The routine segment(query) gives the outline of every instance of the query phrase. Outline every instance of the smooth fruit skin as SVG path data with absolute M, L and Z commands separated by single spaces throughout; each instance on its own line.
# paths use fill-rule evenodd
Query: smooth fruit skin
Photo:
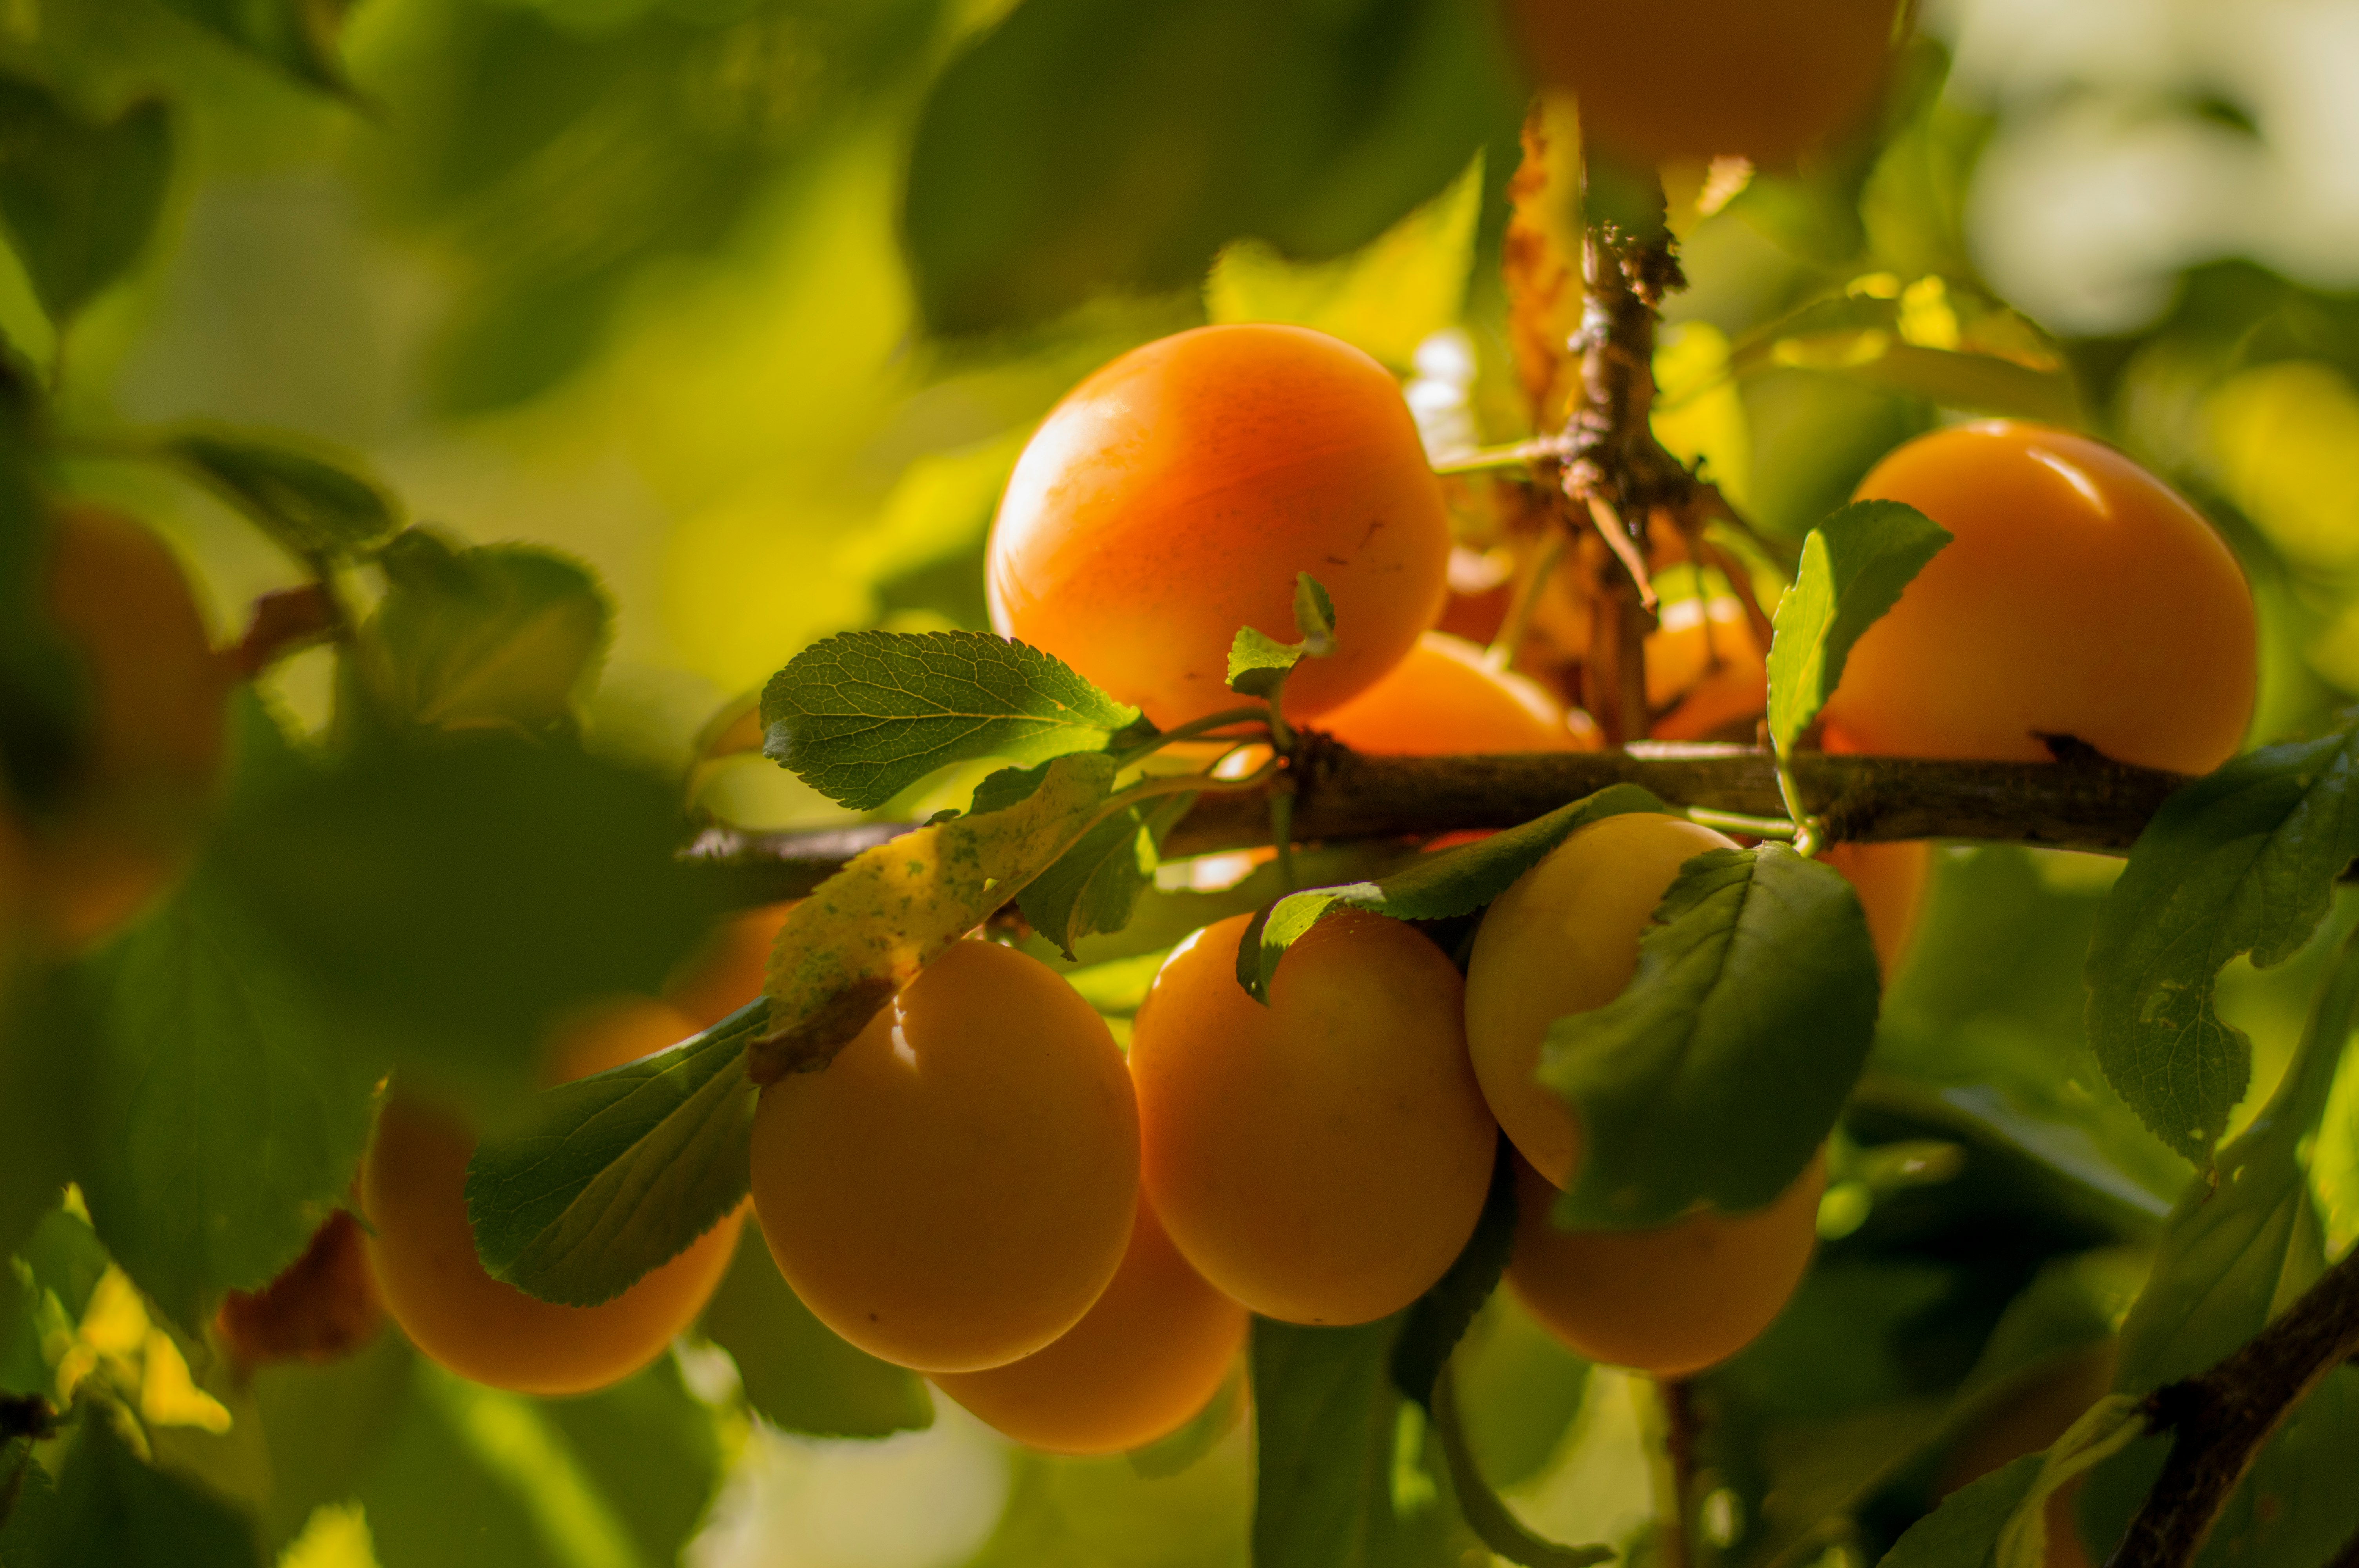
M 1288 716 L 1315 716 L 1369 687 L 1402 657 L 1443 606 L 1451 538 L 1444 501 L 1397 383 L 1376 361 L 1337 339 L 1297 326 L 1231 324 L 1193 329 L 1137 348 L 1093 373 L 1052 411 L 1020 456 L 1000 505 L 987 549 L 986 585 L 995 629 L 1057 656 L 1165 728 L 1238 704 L 1225 686 L 1227 654 L 1237 629 L 1249 624 L 1288 643 L 1299 638 L 1292 608 L 1298 572 L 1310 571 L 1333 597 L 1339 644 L 1333 655 L 1305 661 L 1285 687 Z
M 1880 754 L 2033 762 L 2051 757 L 2042 735 L 2072 736 L 2118 762 L 2203 773 L 2233 756 L 2250 719 L 2256 695 L 2256 644 L 2252 595 L 2233 553 L 2190 503 L 2121 453 L 2077 434 L 1996 420 L 1936 431 L 1906 443 L 1881 460 L 1858 487 L 1857 498 L 1905 501 L 1956 535 L 1857 643 L 1822 716 L 1827 749 Z
M 1142 1194 L 1127 1249 L 1112 1281 L 1081 1322 L 1049 1346 L 1016 1362 L 981 1372 L 937 1375 L 932 1380 L 941 1391 L 1005 1435 L 1044 1452 L 1072 1455 L 1109 1454 L 1140 1447 L 1174 1431 L 1200 1411 L 1221 1387 L 1245 1342 L 1250 1317 L 1243 1307 L 1211 1286 L 1185 1261 Z
M 1465 986 L 1465 1028 L 1474 1070 L 1492 1112 L 1521 1154 L 1554 1184 L 1568 1184 L 1578 1163 L 1581 1136 L 1571 1109 L 1536 1078 L 1548 1026 L 1558 1019 L 1603 1005 L 1620 994 L 1636 969 L 1640 936 L 1683 862 L 1710 849 L 1734 848 L 1731 839 L 1684 819 L 1646 811 L 1611 816 L 1577 829 L 1495 900 L 1476 934 Z
M 744 1217 L 742 1207 L 614 1300 L 591 1307 L 545 1303 L 486 1274 L 477 1255 L 465 1207 L 464 1182 L 474 1142 L 466 1128 L 448 1113 L 396 1092 L 382 1109 L 361 1177 L 364 1211 L 375 1231 L 367 1249 L 388 1311 L 420 1350 L 452 1371 L 486 1385 L 539 1396 L 582 1393 L 616 1382 L 655 1359 L 700 1313 L 728 1266 Z M 652 1000 L 628 1000 L 580 1017 L 551 1047 L 555 1082 L 616 1066 L 669 1045 L 695 1032 L 689 1019 Z
M 1767 708 L 1767 683 L 1765 655 L 1737 599 L 1722 597 L 1673 600 L 1663 605 L 1658 629 L 1644 640 L 1648 707 L 1663 712 L 1648 730 L 1652 738 L 1669 740 L 1701 740 L 1760 717 Z
M 1778 168 L 1863 123 L 1875 103 L 1888 61 L 1895 16 L 1894 0 L 1508 0 L 1509 21 L 1532 74 L 1542 83 L 1576 93 L 1583 135 L 1630 160 L 1649 164 L 1680 157 L 1739 157 Z
M 183 871 L 220 781 L 226 746 L 226 701 L 234 681 L 227 665 L 214 655 L 187 575 L 168 546 L 145 525 L 104 509 L 73 504 L 57 512 L 50 538 L 47 601 L 60 633 L 82 660 L 92 719 L 89 758 L 70 806 L 56 817 L 27 825 L 27 845 L 34 924 L 48 946 L 65 952 L 87 947 L 121 927 L 153 902 Z
M 662 999 L 701 1028 L 708 1028 L 752 1001 L 762 993 L 767 958 L 779 929 L 797 901 L 788 901 L 746 911 L 718 922 L 701 943 L 677 965 L 663 987 Z
M 982 1371 L 1034 1354 L 1074 1327 L 1114 1278 L 1128 1241 L 1138 1195 L 1139 1116 L 1123 1058 L 1102 1018 L 1045 964 L 1003 946 L 965 940 L 932 960 L 824 1070 L 784 1078 L 764 1089 L 754 1130 L 752 1176 L 756 1212 L 780 1271 L 812 1313 L 852 1344 L 886 1360 L 928 1373 Z
M 1558 1189 L 1518 1161 L 1518 1223 L 1506 1278 L 1527 1311 L 1564 1345 L 1588 1358 L 1665 1377 L 1685 1376 L 1724 1360 L 1752 1342 L 1778 1314 L 1806 1271 L 1815 1244 L 1816 1214 L 1826 1180 L 1822 1152 L 1788 1189 L 1762 1209 L 1744 1216 L 1702 1211 L 1662 1228 L 1630 1231 L 1559 1231 L 1548 1217 Z
M 1887 981 L 1895 975 L 1914 937 L 1930 885 L 1931 871 L 1931 845 L 1924 840 L 1880 842 L 1843 842 L 1832 847 L 1821 857 L 1851 882 L 1864 914 L 1882 975 Z
M 1352 910 L 1331 914 L 1290 947 L 1277 968 L 1265 1008 L 1234 978 L 1236 948 L 1250 916 L 1232 916 L 1189 937 L 1166 960 L 1135 1021 L 1130 1063 L 1138 1086 L 1147 1193 L 1182 1254 L 1214 1287 L 1266 1316 L 1300 1324 L 1346 1325 L 1372 1321 L 1405 1306 L 1440 1278 L 1470 1236 L 1485 1194 L 1497 1134 L 1468 1064 L 1462 1024 L 1462 981 L 1447 958 L 1411 926 Z
M 1477 754 L 1600 750 L 1603 741 L 1586 713 L 1569 712 L 1529 678 L 1486 667 L 1481 647 L 1439 631 L 1424 633 L 1404 658 L 1373 686 L 1321 718 L 1321 726 L 1353 749 L 1370 754 L 1413 755 Z

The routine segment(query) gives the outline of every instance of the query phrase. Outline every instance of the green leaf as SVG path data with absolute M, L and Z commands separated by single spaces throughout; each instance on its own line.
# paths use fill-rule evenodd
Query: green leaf
M 267 1455 L 269 1487 L 264 1519 L 266 1538 L 279 1549 L 301 1531 L 315 1508 L 351 1498 L 368 1475 L 409 1398 L 415 1356 L 400 1334 L 386 1331 L 356 1354 L 329 1364 L 285 1363 L 257 1368 L 250 1387 Z
M 1282 897 L 1244 935 L 1237 959 L 1238 979 L 1256 999 L 1266 1001 L 1268 986 L 1286 950 L 1334 908 L 1354 908 L 1405 920 L 1434 919 L 1469 914 L 1489 903 L 1577 828 L 1607 816 L 1636 811 L 1669 811 L 1658 798 L 1635 785 L 1614 784 L 1534 820 L 1440 855 L 1427 856 L 1378 881 L 1310 889 Z
M 160 100 L 141 99 L 103 124 L 85 119 L 42 87 L 20 79 L 0 78 L 0 212 L 40 306 L 62 329 L 89 301 L 127 273 L 150 241 L 168 191 L 174 139 L 168 113 Z
M 861 1351 L 835 1335 L 809 1312 L 781 1276 L 758 1229 L 748 1227 L 729 1272 L 704 1310 L 701 1330 L 735 1361 L 745 1400 L 755 1413 L 783 1430 L 829 1437 L 875 1438 L 930 1426 L 933 1410 L 925 1386 L 915 1375 Z
M 1433 1415 L 1436 1384 L 1452 1352 L 1496 1287 L 1508 1261 L 1516 1225 L 1516 1201 L 1514 1165 L 1508 1144 L 1503 1139 L 1497 1150 L 1492 1178 L 1477 1224 L 1462 1252 L 1440 1279 L 1411 1305 L 1393 1348 L 1390 1364 L 1392 1379 L 1401 1393 Z
M 1700 1200 L 1727 1213 L 1761 1208 L 1790 1184 L 1831 1130 L 1873 1043 L 1878 992 L 1876 962 L 1858 902 L 1838 871 L 1773 842 L 1753 849 L 1712 849 L 1686 861 L 1641 938 L 1636 973 L 1615 1000 L 1552 1023 L 1542 1052 L 1541 1081 L 1570 1101 L 1584 1131 L 1582 1165 L 1557 1211 L 1558 1223 L 1603 1229 L 1665 1225 Z
M 248 516 L 298 558 L 337 557 L 362 552 L 386 541 L 401 524 L 399 502 L 373 479 L 356 470 L 349 461 L 302 449 L 279 439 L 228 433 L 186 433 L 168 440 L 161 450 L 228 503 Z
M 379 1568 L 573 1568 L 580 1563 L 614 1562 L 627 1530 L 549 1415 L 553 1404 L 473 1384 L 419 1357 L 410 1357 L 404 1389 L 353 1497 L 363 1508 Z
M 260 1568 L 266 1560 L 255 1523 L 211 1491 L 171 1472 L 152 1468 L 136 1456 L 115 1430 L 115 1413 L 107 1406 L 85 1406 L 60 1474 L 46 1541 L 32 1557 L 37 1568 Z
M 392 584 L 355 648 L 356 671 L 382 717 L 399 724 L 432 729 L 506 723 L 538 731 L 567 721 L 607 644 L 613 611 L 591 570 L 549 550 L 516 545 L 454 550 L 431 535 L 413 528 L 389 544 L 379 559 Z
M 1767 667 L 1770 688 L 1767 714 L 1771 743 L 1781 755 L 1789 751 L 1838 686 L 1850 652 L 1861 635 L 1897 601 L 1906 587 L 1953 536 L 1910 506 L 1892 501 L 1865 501 L 1846 505 L 1806 536 L 1797 580 L 1779 601 Z
M 1391 1524 L 1390 1479 L 1398 1398 L 1386 1372 L 1398 1318 L 1351 1327 L 1306 1327 L 1256 1317 L 1251 1329 L 1251 1377 L 1255 1398 L 1256 1475 L 1252 1539 L 1253 1561 L 1260 1568 L 1364 1568 Z
M 353 0 L 162 0 L 163 4 L 230 43 L 255 56 L 299 81 L 344 96 L 352 92 L 337 48 L 337 35 Z
M 1231 690 L 1241 695 L 1266 698 L 1276 696 L 1297 664 L 1307 654 L 1302 643 L 1286 644 L 1252 627 L 1243 627 L 1235 633 L 1228 657 L 1225 680 Z
M 690 1393 L 674 1357 L 665 1357 L 619 1384 L 583 1397 L 547 1401 L 539 1410 L 565 1444 L 583 1478 L 624 1530 L 614 1542 L 636 1545 L 645 1564 L 678 1563 L 712 1503 L 723 1470 L 721 1436 L 713 1411 Z
M 32 1456 L 29 1444 L 19 1439 L 0 1443 L 0 1568 L 37 1568 L 46 1556 L 56 1525 L 56 1492 L 48 1474 Z
M 1090 935 L 1119 931 L 1127 924 L 1141 897 L 1152 885 L 1162 839 L 1197 798 L 1192 793 L 1162 797 L 1147 806 L 1129 807 L 1096 826 L 1027 886 L 1017 898 L 1017 905 L 1035 930 L 1057 945 L 1067 959 L 1075 958 L 1075 944 Z
M 470 1164 L 467 1189 L 470 1219 L 486 1271 L 541 1299 L 584 1307 L 611 1300 L 655 1268 L 679 1255 L 738 1206 L 747 1192 L 755 1098 L 745 1075 L 745 1044 L 768 1024 L 768 1003 L 760 999 L 701 1033 L 655 1055 L 543 1091 L 530 1102 L 524 1127 L 483 1141 Z
M 201 1330 L 222 1290 L 261 1286 L 300 1252 L 348 1189 L 368 1134 L 376 1072 L 339 1027 L 316 979 L 224 878 L 201 869 L 167 905 L 85 965 L 73 981 L 82 1000 L 91 1103 L 80 1177 L 95 1227 L 118 1262 L 170 1317 L 193 1332 Z
M 1111 7 L 1085 0 L 1028 0 L 951 64 L 935 83 L 918 128 L 908 171 L 903 223 L 925 318 L 937 331 L 967 333 L 1049 319 L 1109 290 L 1162 292 L 1198 285 L 1219 247 L 1238 235 L 1256 234 L 1293 258 L 1330 258 L 1370 243 L 1408 211 L 1443 190 L 1485 142 L 1513 139 L 1525 101 L 1489 12 L 1443 0 L 1409 0 L 1384 6 L 1273 7 L 1248 0 L 1158 0 Z
M 6 1261 L 10 1277 L 0 1281 L 0 1291 L 14 1298 L 0 1317 L 0 1394 L 39 1395 L 49 1393 L 54 1379 L 43 1341 L 53 1333 L 71 1330 L 80 1321 L 97 1282 L 109 1265 L 109 1257 L 86 1221 L 61 1205 L 46 1214 Z
M 2026 1454 L 1958 1489 L 1903 1534 L 1879 1563 L 1878 1568 L 1995 1568 L 1999 1535 L 2040 1477 L 2042 1454 Z
M 1331 594 L 1321 584 L 1308 572 L 1299 572 L 1293 608 L 1298 629 L 1301 633 L 1306 653 L 1311 656 L 1330 656 L 1335 650 L 1337 635 L 1336 614 Z
M 952 632 L 916 634 L 863 632 L 834 636 L 805 649 L 772 679 L 762 696 L 766 754 L 829 797 L 857 810 L 875 809 L 938 768 L 962 761 L 989 756 L 1031 764 L 1070 752 L 1096 750 L 1139 718 L 1136 709 L 1116 703 L 1049 654 L 983 633 Z
M 1430 1414 L 1433 1433 L 1441 1446 L 1459 1510 L 1468 1525 L 1493 1554 L 1522 1568 L 1584 1568 L 1612 1560 L 1619 1554 L 1610 1546 L 1595 1545 L 1567 1547 L 1544 1539 L 1528 1530 L 1495 1492 L 1477 1466 L 1462 1422 L 1454 1371 L 1446 1362 L 1437 1367 L 1431 1388 Z M 1396 1379 L 1400 1375 L 1397 1357 Z
M 2281 964 L 2304 945 L 2328 911 L 2334 882 L 2359 852 L 2359 731 L 2347 728 L 2313 740 L 2268 747 L 2236 759 L 2169 798 L 2146 827 L 2100 914 L 2086 964 L 2089 1038 L 2109 1081 L 2158 1137 L 2190 1161 L 2203 1162 L 2250 1082 L 2251 1047 L 2245 1034 L 2219 1017 L 2212 1001 L 2218 971 L 2235 956 L 2248 953 L 2256 969 Z

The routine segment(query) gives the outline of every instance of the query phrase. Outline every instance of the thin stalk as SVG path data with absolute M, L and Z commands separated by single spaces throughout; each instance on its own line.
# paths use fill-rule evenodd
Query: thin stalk
M 1794 840 L 1799 830 L 1795 823 L 1789 820 L 1691 806 L 1684 809 L 1684 815 L 1691 821 L 1702 826 L 1756 838 Z
M 1540 594 L 1562 559 L 1568 546 L 1568 535 L 1561 527 L 1550 527 L 1549 535 L 1525 572 L 1499 628 L 1484 656 L 1486 666 L 1496 672 L 1510 666 L 1516 651 L 1527 629 Z
M 1128 768 L 1170 744 L 1194 739 L 1234 725 L 1247 723 L 1268 723 L 1272 712 L 1266 705 L 1255 704 L 1219 711 L 1162 731 L 1116 757 L 1118 768 Z
M 1432 470 L 1438 476 L 1478 472 L 1525 465 L 1560 456 L 1564 447 L 1560 438 L 1542 438 L 1516 443 L 1458 452 L 1431 463 Z

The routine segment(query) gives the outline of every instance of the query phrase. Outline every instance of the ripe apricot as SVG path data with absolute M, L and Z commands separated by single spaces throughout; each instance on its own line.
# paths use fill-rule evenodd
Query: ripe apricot
M 1196 1414 L 1218 1390 L 1245 1338 L 1249 1319 L 1245 1309 L 1204 1281 L 1175 1248 L 1143 1194 L 1127 1249 L 1111 1283 L 1078 1324 L 1049 1346 L 1020 1360 L 984 1371 L 935 1376 L 936 1387 L 995 1429 L 1038 1450 L 1076 1455 L 1112 1454 L 1136 1448 L 1169 1433 Z
M 375 1337 L 386 1316 L 383 1300 L 368 1261 L 365 1235 L 350 1212 L 340 1209 L 320 1228 L 299 1259 L 259 1290 L 227 1292 L 216 1314 L 215 1331 L 234 1365 L 245 1374 L 268 1364 L 289 1360 L 326 1362 L 349 1355 Z
M 1888 980 L 1893 976 L 1914 935 L 1930 880 L 1931 846 L 1923 840 L 1883 842 L 1843 842 L 1830 848 L 1821 857 L 1850 881 L 1862 907 L 1882 975 Z
M 787 901 L 740 913 L 720 921 L 692 952 L 679 961 L 664 983 L 662 999 L 701 1028 L 709 1027 L 761 995 L 768 955 L 779 929 L 797 901 Z
M 1474 1071 L 1492 1111 L 1519 1152 L 1551 1183 L 1569 1184 L 1578 1164 L 1581 1137 L 1570 1107 L 1536 1079 L 1546 1031 L 1555 1020 L 1606 1004 L 1622 992 L 1636 968 L 1640 936 L 1683 862 L 1709 849 L 1734 848 L 1731 839 L 1681 818 L 1656 813 L 1630 813 L 1604 818 L 1576 830 L 1494 901 L 1476 932 L 1465 989 L 1465 1028 Z
M 1765 652 L 1756 640 L 1741 601 L 1731 596 L 1673 600 L 1662 605 L 1658 630 L 1646 637 L 1647 701 L 1651 709 L 1669 708 L 1650 726 L 1650 735 L 1662 740 L 1699 740 L 1759 717 L 1767 709 L 1767 684 Z
M 1130 1064 L 1138 1087 L 1147 1192 L 1180 1252 L 1214 1286 L 1260 1314 L 1295 1323 L 1342 1325 L 1373 1321 L 1404 1306 L 1440 1278 L 1470 1236 L 1484 1199 L 1497 1134 L 1467 1062 L 1462 1022 L 1462 981 L 1450 961 L 1409 925 L 1348 910 L 1332 914 L 1291 946 L 1278 965 L 1265 1008 L 1234 978 L 1235 951 L 1250 916 L 1237 915 L 1201 930 L 1178 946 L 1158 972 L 1135 1021 Z
M 781 1272 L 811 1312 L 852 1344 L 886 1360 L 926 1372 L 971 1372 L 1001 1366 L 1042 1349 L 1078 1324 L 1114 1276 L 1126 1248 L 1138 1193 L 1139 1118 L 1122 1057 L 1101 1017 L 1049 967 L 1009 947 L 967 940 L 934 958 L 822 1071 L 788 1076 L 764 1089 L 754 1130 L 752 1176 L 756 1215 Z
M 1428 631 L 1403 659 L 1373 686 L 1322 717 L 1321 724 L 1340 741 L 1366 753 L 1403 755 L 1476 754 L 1602 749 L 1603 739 L 1586 714 L 1567 709 L 1528 678 L 1487 667 L 1481 647 L 1445 633 Z
M 47 603 L 67 643 L 82 659 L 91 720 L 89 749 L 70 805 L 55 816 L 26 824 L 33 925 L 49 945 L 68 952 L 87 946 L 123 925 L 158 895 L 182 871 L 218 784 L 226 744 L 225 710 L 232 673 L 213 654 L 187 576 L 170 548 L 140 523 L 96 507 L 74 504 L 56 513 L 50 541 Z
M 617 1381 L 652 1360 L 696 1317 L 728 1266 L 742 1223 L 742 1207 L 617 1297 L 592 1307 L 545 1303 L 488 1275 L 478 1257 L 465 1206 L 464 1184 L 474 1139 L 456 1117 L 395 1089 L 382 1110 L 362 1172 L 362 1206 L 374 1230 L 367 1251 L 390 1314 L 422 1352 L 463 1377 L 514 1391 L 549 1395 L 585 1392 Z M 618 1065 L 672 1044 L 696 1032 L 688 1018 L 653 1000 L 627 999 L 585 1012 L 562 1029 L 550 1048 L 551 1081 L 561 1082 Z
M 1286 712 L 1304 718 L 1329 709 L 1368 687 L 1402 658 L 1443 606 L 1451 537 L 1443 500 L 1397 382 L 1373 358 L 1329 335 L 1292 326 L 1229 324 L 1190 330 L 1135 349 L 1082 381 L 1049 416 L 1016 462 L 987 546 L 986 586 L 995 629 L 1060 657 L 1109 693 L 1166 728 L 1236 704 L 1225 687 L 1226 657 L 1236 630 L 1247 625 L 1292 643 L 1297 573 L 1308 571 L 1332 593 L 1340 643 L 1332 656 L 1306 661 L 1286 686 Z
M 1827 749 L 1905 756 L 2044 761 L 2052 754 L 2042 736 L 2073 737 L 2116 761 L 2201 773 L 2234 753 L 2255 705 L 2256 648 L 2253 599 L 2234 556 L 2193 506 L 2128 458 L 2086 437 L 2038 426 L 1995 420 L 1919 436 L 1886 456 L 1858 486 L 1858 498 L 1898 500 L 1916 507 L 1955 535 L 1855 645 L 1822 717 Z
M 1877 98 L 1888 60 L 1895 17 L 1894 0 L 1660 0 L 1640 6 L 1610 0 L 1509 0 L 1510 25 L 1535 78 L 1577 94 L 1583 135 L 1631 160 L 1651 164 L 1677 157 L 1737 157 L 1780 168 L 1863 121 Z
M 1826 1183 L 1822 1152 L 1787 1190 L 1760 1210 L 1734 1216 L 1704 1209 L 1660 1228 L 1626 1231 L 1561 1231 L 1548 1217 L 1558 1189 L 1518 1160 L 1518 1222 L 1506 1278 L 1527 1310 L 1567 1346 L 1589 1358 L 1666 1377 L 1683 1376 L 1723 1361 L 1755 1339 L 1779 1313 L 1804 1274 L 1815 1243 L 1817 1208 Z

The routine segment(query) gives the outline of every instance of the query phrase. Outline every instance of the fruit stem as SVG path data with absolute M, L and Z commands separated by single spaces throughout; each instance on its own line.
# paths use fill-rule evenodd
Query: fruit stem
M 1116 757 L 1118 768 L 1130 768 L 1164 747 L 1240 724 L 1254 723 L 1267 726 L 1275 716 L 1275 708 L 1269 706 L 1255 704 L 1218 711 L 1160 732 Z
M 1461 450 L 1432 460 L 1430 466 L 1437 475 L 1446 476 L 1489 471 L 1511 467 L 1527 467 L 1538 460 L 1560 457 L 1565 449 L 1561 438 L 1547 437 L 1498 446 Z
M 1793 821 L 1690 806 L 1683 811 L 1688 819 L 1700 825 L 1756 838 L 1792 840 L 1799 831 Z

